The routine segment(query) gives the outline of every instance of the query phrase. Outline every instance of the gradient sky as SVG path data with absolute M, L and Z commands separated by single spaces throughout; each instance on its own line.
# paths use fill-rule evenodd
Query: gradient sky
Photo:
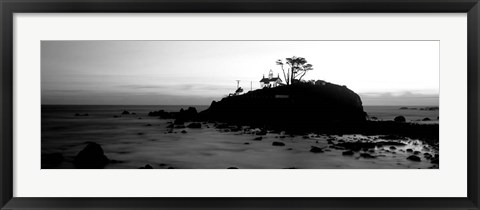
M 66 104 L 173 105 L 207 105 L 235 91 L 236 87 L 236 80 L 241 80 L 240 85 L 245 90 L 250 90 L 250 80 L 255 90 L 260 87 L 259 81 L 271 68 L 276 75 L 282 71 L 275 63 L 277 59 L 295 56 L 305 57 L 315 70 L 309 72 L 303 79 L 319 79 L 346 86 L 360 95 L 364 105 L 438 105 L 439 85 L 439 42 L 435 41 L 41 41 L 41 80 L 42 104 Z

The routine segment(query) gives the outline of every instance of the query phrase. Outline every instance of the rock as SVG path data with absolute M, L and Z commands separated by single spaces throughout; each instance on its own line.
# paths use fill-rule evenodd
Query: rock
M 175 169 L 175 168 L 171 166 L 166 169 Z
M 248 142 L 243 143 L 246 145 L 247 145 L 251 144 Z
M 346 156 L 350 156 L 354 155 L 354 152 L 350 150 L 348 151 L 346 151 L 342 152 L 342 155 Z
M 403 116 L 398 116 L 394 118 L 394 121 L 397 122 L 402 123 L 406 122 L 406 118 Z
M 141 169 L 153 169 L 153 167 L 151 165 L 147 164 L 143 167 L 138 168 Z
M 410 108 L 406 107 L 402 107 L 398 109 L 402 110 L 408 110 Z
M 310 137 L 306 135 L 306 136 L 301 137 L 304 139 L 309 139 Z
M 188 132 L 184 130 L 181 131 L 182 134 L 186 134 Z
M 176 119 L 174 122 L 175 125 L 184 125 L 185 121 L 180 119 Z
M 323 153 L 324 152 L 322 148 L 317 147 L 313 146 L 311 146 L 310 152 L 315 153 Z
M 319 123 L 325 125 L 331 125 L 331 123 L 356 122 L 366 122 L 366 114 L 363 110 L 361 99 L 357 94 L 346 87 L 329 83 L 325 85 L 320 86 L 304 83 L 295 83 L 290 85 L 254 90 L 241 95 L 229 96 L 224 98 L 218 102 L 213 101 L 209 108 L 199 114 L 202 119 L 219 121 L 245 125 L 274 127 L 277 130 L 297 131 L 294 129 L 304 130 L 307 128 L 318 128 Z
M 413 151 L 413 149 L 406 149 L 406 152 L 412 153 Z
M 418 162 L 422 161 L 421 160 L 421 158 L 415 155 L 410 155 L 412 156 L 408 156 L 407 159 L 408 160 Z
M 263 139 L 260 135 L 260 137 L 257 137 L 252 140 L 256 141 L 261 141 Z
M 89 142 L 85 148 L 77 154 L 77 155 L 74 160 L 74 164 L 76 168 L 83 169 L 101 169 L 105 167 L 109 162 L 109 160 L 104 154 L 103 150 L 100 145 L 94 142 Z
M 274 142 L 273 141 L 272 146 L 284 146 L 286 145 L 282 142 Z
M 157 111 L 153 111 L 148 113 L 148 116 L 157 116 L 163 119 L 169 119 L 173 118 L 173 114 L 168 112 L 165 112 L 164 110 L 161 110 Z
M 425 159 L 429 160 L 433 158 L 433 156 L 429 153 L 424 153 L 423 155 Z
M 152 124 L 148 124 L 145 126 L 149 126 L 148 127 L 152 126 Z
M 186 127 L 191 128 L 201 128 L 202 127 L 201 123 L 191 123 Z
M 368 153 L 362 153 L 361 152 L 360 157 L 367 159 L 372 159 L 377 157 L 371 155 Z
M 41 157 L 41 167 L 42 169 L 46 169 L 53 168 L 61 164 L 64 160 L 64 158 L 62 154 L 60 153 L 52 153 L 48 154 L 42 154 Z
M 429 118 L 426 118 L 422 119 L 422 121 L 431 121 L 431 119 Z
M 394 146 L 390 146 L 389 149 L 391 150 L 395 150 L 398 149 Z
M 226 169 L 239 169 L 236 167 L 229 167 Z
M 131 114 L 130 113 L 130 112 L 126 110 L 125 110 L 120 114 L 125 115 Z
M 114 115 L 113 118 L 119 118 L 121 116 Z
M 174 128 L 179 129 L 183 129 L 187 127 L 183 125 L 182 125 L 175 125 Z
M 418 155 L 422 153 L 419 151 L 414 151 L 413 153 L 414 155 Z

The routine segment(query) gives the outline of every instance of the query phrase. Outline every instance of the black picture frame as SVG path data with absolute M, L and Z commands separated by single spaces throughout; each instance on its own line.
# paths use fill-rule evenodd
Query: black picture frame
M 0 174 L 0 205 L 2 209 L 143 209 L 281 209 L 467 209 L 479 209 L 479 139 L 478 121 L 479 117 L 479 52 L 479 20 L 480 6 L 477 0 L 336 0 L 222 0 L 83 0 L 0 0 L 1 14 L 1 54 L 0 58 L 1 68 L 1 107 L 0 118 L 1 128 L 0 133 L 1 137 L 0 152 L 1 157 Z M 468 152 L 468 196 L 464 198 L 359 198 L 201 198 L 23 198 L 13 197 L 13 157 L 12 153 L 13 135 L 13 13 L 156 13 L 168 13 L 277 13 L 430 13 L 468 13 Z

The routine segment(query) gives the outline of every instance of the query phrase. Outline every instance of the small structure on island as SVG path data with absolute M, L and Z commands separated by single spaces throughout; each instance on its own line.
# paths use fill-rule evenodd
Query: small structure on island
M 269 72 L 268 78 L 265 78 L 264 74 L 261 80 L 260 79 L 260 84 L 261 88 L 268 88 L 275 87 L 283 85 L 282 81 L 279 76 L 279 74 L 277 74 L 277 77 L 273 77 L 273 72 L 271 69 Z

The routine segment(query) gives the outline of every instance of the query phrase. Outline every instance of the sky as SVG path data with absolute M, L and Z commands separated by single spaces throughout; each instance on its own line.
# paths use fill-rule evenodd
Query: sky
M 345 86 L 359 94 L 364 105 L 425 106 L 438 106 L 439 88 L 439 42 L 435 41 L 41 41 L 41 82 L 42 104 L 141 105 L 209 105 L 212 100 L 218 100 L 236 90 L 238 79 L 244 91 L 260 88 L 260 79 L 270 71 L 282 75 L 280 66 L 276 65 L 276 60 L 294 56 L 303 57 L 315 68 L 304 76 L 305 80 L 318 79 Z

